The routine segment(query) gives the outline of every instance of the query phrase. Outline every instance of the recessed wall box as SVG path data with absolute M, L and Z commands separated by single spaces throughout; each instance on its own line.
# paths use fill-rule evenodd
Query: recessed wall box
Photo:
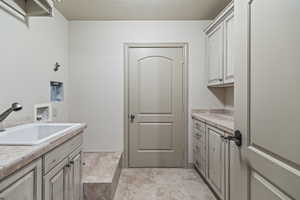
M 64 92 L 63 83 L 61 82 L 51 81 L 50 84 L 51 100 L 51 102 L 62 102 L 64 99 Z
M 35 105 L 34 112 L 34 121 L 39 122 L 47 122 L 52 121 L 52 105 L 50 104 L 37 104 L 39 105 Z

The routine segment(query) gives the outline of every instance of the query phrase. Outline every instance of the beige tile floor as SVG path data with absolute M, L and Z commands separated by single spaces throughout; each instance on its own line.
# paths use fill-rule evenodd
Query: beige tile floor
M 121 175 L 120 181 L 115 195 L 115 200 L 217 200 L 207 186 L 194 169 L 160 169 L 154 168 L 150 169 L 146 168 L 147 169 L 123 169 Z

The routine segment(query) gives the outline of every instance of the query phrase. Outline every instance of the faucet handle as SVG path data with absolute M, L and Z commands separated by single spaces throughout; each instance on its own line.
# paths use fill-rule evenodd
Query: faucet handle
M 4 132 L 3 131 L 5 130 L 2 123 L 3 123 L 4 120 L 13 112 L 20 111 L 22 109 L 22 105 L 18 103 L 13 103 L 10 108 L 9 108 L 1 114 L 0 115 L 0 131 Z
M 13 103 L 11 107 L 13 111 L 18 111 L 22 109 L 23 108 L 22 105 L 16 102 L 17 103 Z

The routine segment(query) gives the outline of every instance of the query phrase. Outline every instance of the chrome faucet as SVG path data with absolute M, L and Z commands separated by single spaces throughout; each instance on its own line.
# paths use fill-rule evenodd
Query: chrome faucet
M 18 103 L 13 103 L 10 108 L 9 108 L 1 114 L 0 115 L 0 132 L 6 131 L 5 130 L 3 126 L 3 121 L 13 112 L 20 111 L 22 109 L 22 105 Z

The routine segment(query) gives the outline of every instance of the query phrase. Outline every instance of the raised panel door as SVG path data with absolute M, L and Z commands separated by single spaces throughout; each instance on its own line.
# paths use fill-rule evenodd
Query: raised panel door
M 224 199 L 224 194 L 225 168 L 224 155 L 225 157 L 224 148 L 224 142 L 222 138 L 222 132 L 218 132 L 216 129 L 209 127 L 207 128 L 208 146 L 208 156 L 207 165 L 208 167 L 207 178 L 209 182 L 215 191 L 219 196 L 222 199 Z
M 236 53 L 237 66 L 235 76 L 236 83 L 235 112 L 235 127 L 240 130 L 243 135 L 243 144 L 241 148 L 242 198 L 237 197 L 231 200 L 255 200 L 259 199 L 270 200 L 292 200 L 300 199 L 300 158 L 299 154 L 300 148 L 299 120 L 300 110 L 299 104 L 300 100 L 300 81 L 299 77 L 300 71 L 300 42 L 299 38 L 300 32 L 300 1 L 290 0 L 281 1 L 263 0 L 241 0 L 236 2 L 235 11 L 235 18 L 238 32 L 237 36 L 238 46 Z
M 235 46 L 234 27 L 234 15 L 232 12 L 224 21 L 224 82 L 225 84 L 229 84 L 234 82 L 234 68 Z
M 70 200 L 69 197 L 69 172 L 70 168 L 68 164 L 68 159 L 66 158 L 54 168 L 47 174 L 44 177 L 44 184 L 43 182 L 44 188 L 44 200 Z
M 207 56 L 208 76 L 208 85 L 211 86 L 221 84 L 223 83 L 223 24 L 220 24 L 212 31 L 207 35 Z
M 182 141 L 185 141 L 184 118 L 183 78 L 184 53 L 183 48 L 159 48 L 155 47 L 151 48 L 139 48 L 129 48 L 129 57 L 129 109 L 131 116 L 129 124 L 129 167 L 184 167 L 184 145 Z
M 3 200 L 40 200 L 42 199 L 42 195 L 41 184 L 42 184 L 41 177 L 42 175 L 41 162 L 40 160 L 38 161 L 33 163 L 26 167 L 20 171 L 12 175 L 8 178 L 0 182 L 0 199 Z

